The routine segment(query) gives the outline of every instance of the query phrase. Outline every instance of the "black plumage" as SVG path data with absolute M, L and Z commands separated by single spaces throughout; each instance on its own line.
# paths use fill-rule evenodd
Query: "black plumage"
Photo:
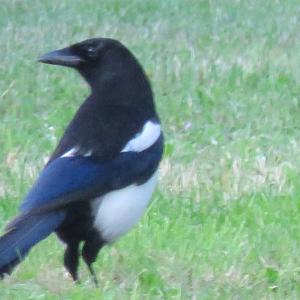
M 6 234 L 0 237 L 0 276 L 11 272 L 14 266 L 18 264 L 35 244 L 53 232 L 66 244 L 64 264 L 74 280 L 78 280 L 78 262 L 81 254 L 96 282 L 96 276 L 92 266 L 101 247 L 115 239 L 123 230 L 112 223 L 114 213 L 119 213 L 117 217 L 122 219 L 122 214 L 112 209 L 103 211 L 112 214 L 112 219 L 102 213 L 103 199 L 112 192 L 124 189 L 126 197 L 126 187 L 136 187 L 140 194 L 144 191 L 151 195 L 152 180 L 161 159 L 163 150 L 163 138 L 159 125 L 160 121 L 156 112 L 150 84 L 141 66 L 128 49 L 116 40 L 100 38 L 87 40 L 63 49 L 51 52 L 40 58 L 40 62 L 71 67 L 77 70 L 89 84 L 91 93 L 81 106 L 67 128 L 57 147 L 43 170 L 21 205 L 19 215 L 9 223 Z M 130 211 L 126 206 L 126 201 L 122 200 L 120 210 L 124 209 L 124 214 Z M 108 220 L 105 226 L 98 220 L 100 208 L 102 218 Z M 126 226 L 132 222 L 125 215 L 124 220 Z M 80 253 L 80 243 L 84 245 Z M 140 208 L 135 210 L 140 215 Z M 136 202 L 137 207 L 141 204 Z

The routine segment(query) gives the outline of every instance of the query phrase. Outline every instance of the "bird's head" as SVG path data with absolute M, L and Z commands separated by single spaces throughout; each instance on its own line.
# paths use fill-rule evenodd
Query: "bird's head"
M 68 47 L 47 53 L 39 58 L 40 62 L 48 64 L 70 67 L 77 70 L 86 80 L 90 86 L 93 93 L 104 95 L 108 99 L 115 102 L 126 102 L 134 103 L 142 100 L 153 106 L 152 93 L 150 84 L 141 66 L 131 52 L 117 40 L 106 38 L 93 38 L 72 45 Z
M 104 38 L 93 38 L 72 45 L 68 47 L 50 52 L 43 55 L 37 60 L 43 63 L 71 67 L 77 69 L 96 66 L 100 64 L 102 60 L 105 53 L 109 50 L 113 49 L 124 48 L 121 43 L 116 40 Z
M 106 38 L 93 38 L 72 45 L 68 47 L 47 53 L 41 56 L 37 61 L 48 64 L 64 66 L 73 68 L 80 72 L 83 77 L 89 82 L 95 77 L 99 77 L 100 73 L 119 73 L 129 67 L 138 65 L 132 54 L 117 40 Z

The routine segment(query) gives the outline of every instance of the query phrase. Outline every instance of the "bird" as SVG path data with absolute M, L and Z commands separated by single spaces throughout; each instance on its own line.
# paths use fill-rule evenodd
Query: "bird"
M 93 265 L 101 248 L 112 243 L 128 232 L 140 220 L 147 208 L 157 184 L 159 165 L 162 159 L 164 147 L 164 139 L 161 122 L 157 112 L 151 84 L 143 68 L 131 51 L 118 40 L 109 38 L 91 38 L 41 56 L 38 61 L 42 63 L 68 67 L 77 71 L 88 84 L 90 92 L 73 117 L 49 159 L 21 203 L 18 215 L 9 222 L 0 238 L 0 277 L 3 278 L 11 274 L 15 267 L 25 259 L 32 247 L 54 232 L 65 246 L 63 260 L 65 268 L 75 282 L 80 283 L 78 272 L 79 259 L 82 259 L 87 266 L 92 279 L 98 287 L 98 281 Z

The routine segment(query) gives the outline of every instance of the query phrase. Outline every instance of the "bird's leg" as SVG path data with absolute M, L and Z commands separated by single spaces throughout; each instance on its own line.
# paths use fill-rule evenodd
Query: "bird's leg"
M 104 244 L 102 239 L 97 235 L 96 235 L 85 241 L 85 243 L 82 249 L 82 255 L 83 259 L 86 264 L 91 275 L 93 279 L 95 286 L 98 287 L 98 282 L 96 274 L 92 266 L 96 259 L 99 251 Z
M 72 278 L 76 283 L 80 283 L 78 279 L 78 273 L 79 253 L 79 241 L 77 240 L 67 241 L 67 246 L 64 255 L 64 265 L 67 270 L 70 274 Z
M 93 264 L 87 264 L 89 271 L 91 275 L 96 288 L 100 287 L 99 286 L 98 280 L 94 269 L 92 265 Z

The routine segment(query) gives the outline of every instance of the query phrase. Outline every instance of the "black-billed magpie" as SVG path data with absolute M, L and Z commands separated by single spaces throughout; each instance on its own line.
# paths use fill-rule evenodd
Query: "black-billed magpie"
M 65 66 L 76 69 L 89 84 L 91 91 L 90 95 L 83 103 L 68 126 L 57 147 L 22 203 L 20 209 L 20 214 L 10 222 L 6 228 L 6 232 L 0 239 L 0 277 L 11 273 L 12 269 L 24 258 L 33 246 L 54 232 L 65 243 L 64 264 L 74 280 L 78 282 L 78 265 L 80 254 L 97 284 L 97 280 L 92 265 L 101 247 L 114 241 L 125 233 L 139 221 L 149 202 L 157 181 L 157 171 L 163 152 L 163 136 L 159 119 L 156 111 L 150 84 L 141 66 L 128 49 L 117 40 L 105 38 L 95 38 L 78 43 L 66 48 L 48 53 L 38 60 L 44 63 Z

